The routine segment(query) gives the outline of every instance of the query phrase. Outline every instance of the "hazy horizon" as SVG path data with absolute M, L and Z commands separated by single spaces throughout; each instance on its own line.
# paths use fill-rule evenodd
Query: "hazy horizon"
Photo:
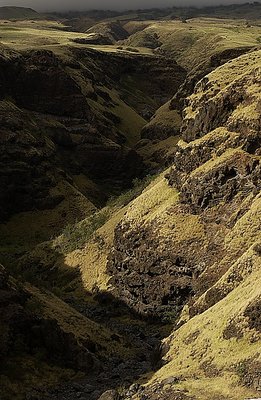
M 29 7 L 34 9 L 37 11 L 65 11 L 69 10 L 76 11 L 81 11 L 93 9 L 130 10 L 128 9 L 150 8 L 157 7 L 159 8 L 175 6 L 195 6 L 199 7 L 206 6 L 237 4 L 243 4 L 248 2 L 245 0 L 197 0 L 140 0 L 125 1 L 117 0 L 46 0 L 45 1 L 39 0 L 14 0 L 11 2 L 7 2 L 4 0 L 0 0 L 0 6 L 12 6 Z

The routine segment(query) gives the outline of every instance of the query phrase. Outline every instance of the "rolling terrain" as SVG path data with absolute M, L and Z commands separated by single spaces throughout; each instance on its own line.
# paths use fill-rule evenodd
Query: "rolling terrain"
M 261 64 L 259 2 L 243 6 L 207 8 L 193 14 L 193 9 L 146 10 L 124 14 L 98 12 L 35 17 L 33 10 L 0 8 L 0 132 L 1 150 L 0 239 L 0 389 L 1 400 L 99 400 L 234 400 L 260 397 L 261 389 L 260 331 L 261 271 L 261 118 Z

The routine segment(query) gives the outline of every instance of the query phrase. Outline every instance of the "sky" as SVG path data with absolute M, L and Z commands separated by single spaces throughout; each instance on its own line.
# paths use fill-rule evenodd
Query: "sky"
M 0 6 L 13 6 L 30 7 L 38 11 L 70 10 L 79 10 L 79 11 L 91 9 L 117 9 L 121 10 L 128 9 L 146 8 L 157 7 L 178 6 L 182 5 L 185 6 L 189 5 L 198 6 L 223 4 L 244 3 L 249 0 L 0 0 Z

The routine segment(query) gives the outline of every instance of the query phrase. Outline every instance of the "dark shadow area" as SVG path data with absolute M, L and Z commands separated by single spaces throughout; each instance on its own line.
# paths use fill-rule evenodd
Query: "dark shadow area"
M 79 271 L 67 266 L 63 255 L 49 247 L 50 260 L 59 260 L 59 267 L 52 265 L 43 266 L 39 261 L 20 263 L 15 270 L 15 280 L 2 268 L 0 276 L 1 339 L 0 354 L 1 363 L 0 381 L 5 383 L 2 388 L 1 399 L 8 400 L 15 397 L 13 392 L 6 393 L 7 382 L 20 385 L 20 398 L 28 400 L 63 400 L 75 398 L 95 400 L 106 390 L 115 389 L 121 391 L 136 382 L 143 374 L 155 371 L 162 366 L 162 351 L 161 340 L 170 333 L 172 327 L 154 319 L 142 317 L 133 309 L 107 292 L 91 293 L 85 290 Z M 77 334 L 78 327 L 72 322 L 70 326 L 61 323 L 63 317 L 55 318 L 46 317 L 45 307 L 53 308 L 52 302 L 60 302 L 58 298 L 71 307 L 71 311 L 76 313 L 79 319 L 90 323 L 90 332 L 86 329 L 86 337 Z M 74 371 L 68 379 L 62 378 L 60 384 L 43 385 L 38 375 L 34 383 L 27 379 L 27 374 L 34 375 L 34 367 L 28 372 L 28 365 L 39 365 L 40 370 L 44 365 L 56 372 L 56 368 Z M 106 343 L 100 343 L 100 337 L 90 334 L 93 322 L 110 332 Z M 40 294 L 34 297 L 34 291 L 28 290 L 28 283 L 40 289 Z M 44 304 L 48 295 L 48 304 Z M 63 308 L 62 302 L 59 307 Z

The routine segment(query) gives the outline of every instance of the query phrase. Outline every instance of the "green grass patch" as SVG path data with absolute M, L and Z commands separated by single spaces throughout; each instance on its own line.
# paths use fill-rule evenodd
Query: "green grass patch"
M 110 207 L 115 206 L 120 208 L 125 206 L 140 195 L 145 188 L 156 178 L 156 175 L 147 175 L 145 178 L 141 179 L 137 178 L 133 180 L 133 187 L 130 189 L 122 193 L 120 196 L 116 197 L 115 196 L 111 197 L 108 203 L 109 208 Z
M 85 244 L 89 241 L 97 229 L 104 225 L 108 219 L 110 215 L 109 211 L 106 209 L 97 212 L 92 215 L 84 220 L 78 223 L 74 224 L 68 224 L 64 229 L 62 233 L 63 240 L 61 241 L 60 246 L 61 250 L 66 253 L 71 252 L 77 249 L 83 248 Z

